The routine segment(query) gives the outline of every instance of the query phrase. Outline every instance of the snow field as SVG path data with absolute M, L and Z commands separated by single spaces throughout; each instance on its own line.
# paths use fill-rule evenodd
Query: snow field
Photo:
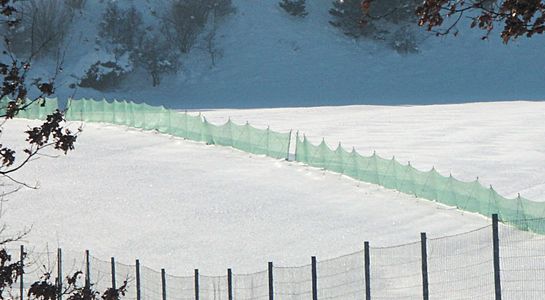
M 137 257 L 147 266 L 158 269 L 167 265 L 171 274 L 187 275 L 188 271 L 198 267 L 205 274 L 222 274 L 228 266 L 241 273 L 261 270 L 267 261 L 273 261 L 278 265 L 296 265 L 306 263 L 311 254 L 325 259 L 361 249 L 363 240 L 373 241 L 374 245 L 390 245 L 416 240 L 420 231 L 428 231 L 431 237 L 462 232 L 489 224 L 486 219 L 375 186 L 357 182 L 339 175 L 310 168 L 296 163 L 250 155 L 229 148 L 208 146 L 154 133 L 101 124 L 86 124 L 75 153 L 55 159 L 41 158 L 19 174 L 20 178 L 35 178 L 39 180 L 40 190 L 25 190 L 13 195 L 4 206 L 4 221 L 15 229 L 31 224 L 33 228 L 27 240 L 34 245 L 49 244 L 51 248 L 61 247 L 73 251 L 88 249 L 97 257 L 115 256 L 121 262 L 130 263 Z M 24 129 L 28 121 L 17 120 L 9 124 L 5 132 L 6 140 Z

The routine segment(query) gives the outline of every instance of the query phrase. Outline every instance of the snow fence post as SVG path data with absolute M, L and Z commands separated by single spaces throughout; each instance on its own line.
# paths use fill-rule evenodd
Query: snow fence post
M 316 257 L 314 256 L 311 257 L 312 275 L 312 294 L 313 300 L 317 300 L 318 299 L 317 290 L 317 274 Z
M 200 270 L 196 269 L 194 271 L 194 278 L 195 300 L 199 300 L 199 271 Z
M 500 258 L 499 241 L 498 218 L 498 214 L 492 214 L 492 219 L 493 241 L 493 250 L 494 272 L 495 294 L 495 300 L 501 300 L 501 290 L 500 267 Z
M 422 278 L 423 296 L 423 300 L 429 300 L 429 296 L 428 275 L 428 265 L 427 244 L 427 240 L 426 233 L 422 231 L 421 236 L 421 248 L 422 270 Z
M 288 143 L 287 152 L 286 161 L 289 161 L 290 153 L 291 142 L 292 136 L 292 129 L 290 129 Z
M 25 271 L 21 270 L 20 275 L 20 299 L 23 300 L 24 294 L 24 272 Z M 21 269 L 23 269 L 24 265 L 24 247 L 22 244 L 20 247 L 20 261 Z
M 364 245 L 364 266 L 365 282 L 366 300 L 371 300 L 371 291 L 370 264 L 370 251 L 369 242 L 365 240 Z
M 273 262 L 268 262 L 268 278 L 269 296 L 269 300 L 274 300 L 274 295 L 273 276 Z
M 232 279 L 232 271 L 230 268 L 227 270 L 227 274 L 228 292 L 228 300 L 233 300 L 233 296 Z
M 111 271 L 112 289 L 115 290 L 116 290 L 116 277 L 115 262 L 115 258 L 113 257 L 111 257 Z
M 295 144 L 294 157 L 294 161 L 298 161 L 297 159 L 297 155 L 298 151 L 297 146 L 299 142 L 299 132 L 297 129 L 295 136 Z
M 58 287 L 57 294 L 57 300 L 62 300 L 62 285 L 63 281 L 62 268 L 62 252 L 61 248 L 58 248 L 57 255 L 57 289 Z
M 140 263 L 139 259 L 136 259 L 136 263 L 135 265 L 136 271 L 135 269 L 136 275 L 136 298 L 137 300 L 141 300 L 141 290 L 140 271 Z
M 162 300 L 166 300 L 167 299 L 166 286 L 166 273 L 164 268 L 162 268 L 161 271 L 162 290 Z

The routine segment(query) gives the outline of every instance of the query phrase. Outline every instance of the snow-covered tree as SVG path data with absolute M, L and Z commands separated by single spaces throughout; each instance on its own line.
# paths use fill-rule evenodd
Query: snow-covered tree
M 134 63 L 143 68 L 150 76 L 152 80 L 152 84 L 154 87 L 160 85 L 162 77 L 166 74 L 176 72 L 179 67 L 179 57 L 177 53 L 170 43 L 161 36 L 157 34 L 150 34 L 142 35 L 139 41 L 138 51 L 133 52 L 131 59 L 136 62 Z
M 401 53 L 418 52 L 418 44 L 419 36 L 417 28 L 415 24 L 416 17 L 415 10 L 418 5 L 417 0 L 384 0 L 372 2 L 370 9 L 363 8 L 361 0 L 337 0 L 333 2 L 333 6 L 329 11 L 333 18 L 329 23 L 336 27 L 346 35 L 355 38 L 359 38 L 363 37 L 382 42 Z
M 281 0 L 283 1 L 279 2 L 279 6 L 285 10 L 285 11 L 291 15 L 295 16 L 302 17 L 306 16 L 308 13 L 306 10 L 306 1 L 304 0 Z

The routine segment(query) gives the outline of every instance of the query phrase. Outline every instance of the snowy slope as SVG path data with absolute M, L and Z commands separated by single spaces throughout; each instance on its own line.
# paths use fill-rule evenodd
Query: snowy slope
M 252 155 L 228 148 L 204 145 L 150 132 L 144 132 L 111 125 L 86 124 L 75 153 L 55 159 L 41 158 L 19 174 L 20 178 L 40 180 L 40 190 L 25 190 L 14 195 L 3 206 L 4 220 L 13 230 L 33 223 L 33 228 L 28 240 L 33 245 L 62 246 L 65 250 L 78 251 L 89 248 L 96 256 L 104 258 L 115 256 L 120 262 L 132 262 L 136 256 L 146 265 L 154 268 L 167 267 L 172 274 L 189 275 L 196 266 L 205 274 L 222 274 L 228 266 L 239 272 L 263 270 L 266 262 L 272 260 L 278 265 L 298 265 L 307 263 L 310 254 L 325 259 L 361 249 L 363 240 L 370 240 L 376 247 L 416 241 L 423 230 L 433 237 L 463 232 L 489 224 L 489 220 L 440 205 L 295 163 Z M 293 126 L 307 132 L 313 138 L 323 135 L 342 140 L 364 152 L 371 144 L 383 155 L 396 154 L 399 159 L 411 159 L 418 168 L 437 162 L 438 170 L 462 177 L 477 174 L 490 181 L 502 192 L 531 185 L 543 201 L 543 181 L 539 176 L 543 171 L 543 127 L 539 126 L 545 110 L 541 103 L 516 102 L 444 106 L 408 107 L 356 107 L 214 111 L 204 112 L 216 122 L 230 114 L 237 121 L 248 120 L 262 127 L 268 119 L 273 127 L 280 130 Z M 27 123 L 23 121 L 13 121 L 5 132 L 6 143 L 15 144 L 13 132 L 23 131 Z
M 67 96 L 127 99 L 179 108 L 260 107 L 309 106 L 346 104 L 419 104 L 511 100 L 544 100 L 545 87 L 544 36 L 536 36 L 531 39 L 521 39 L 504 46 L 494 34 L 489 41 L 481 41 L 482 32 L 460 25 L 460 37 L 429 37 L 420 45 L 421 53 L 411 55 L 401 55 L 380 45 L 363 40 L 353 41 L 328 24 L 331 0 L 307 0 L 309 15 L 303 19 L 292 18 L 278 7 L 278 1 L 233 0 L 238 11 L 222 27 L 218 35 L 218 44 L 224 55 L 213 68 L 205 51 L 197 48 L 188 56 L 182 58 L 184 69 L 177 74 L 164 79 L 161 87 L 153 88 L 145 73 L 135 75 L 120 90 L 104 93 L 87 89 L 72 90 L 66 87 L 75 80 L 72 75 L 81 75 L 83 65 L 104 56 L 101 51 L 95 51 L 96 28 L 106 3 L 88 1 L 87 7 L 77 18 L 68 42 L 65 64 L 66 69 L 59 81 L 62 86 L 59 90 L 60 98 L 64 100 Z M 148 11 L 162 2 L 141 2 L 138 8 L 147 16 L 147 22 L 157 22 Z M 135 2 L 123 0 L 117 2 L 125 6 Z M 35 67 L 39 69 L 47 65 L 39 62 Z
M 524 197 L 536 201 L 545 201 L 545 181 L 540 174 L 545 173 L 545 128 L 543 122 L 545 115 L 545 103 L 541 102 L 517 102 L 476 103 L 459 105 L 404 106 L 355 106 L 273 109 L 202 111 L 209 121 L 223 124 L 229 116 L 235 122 L 243 123 L 247 121 L 257 126 L 281 129 L 286 131 L 292 129 L 299 130 L 309 138 L 317 146 L 323 137 L 333 149 L 340 141 L 347 150 L 353 147 L 362 155 L 371 155 L 375 150 L 381 157 L 388 158 L 394 156 L 401 162 L 410 161 L 413 166 L 422 171 L 429 171 L 434 165 L 438 172 L 446 176 L 450 173 L 456 178 L 465 181 L 473 181 L 477 176 L 484 186 L 492 185 L 502 195 L 514 198 L 519 193 Z

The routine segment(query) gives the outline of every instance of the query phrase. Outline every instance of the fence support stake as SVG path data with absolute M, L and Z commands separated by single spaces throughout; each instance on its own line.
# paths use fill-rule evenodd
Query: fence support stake
M 111 274 L 112 286 L 113 290 L 116 290 L 116 277 L 115 262 L 115 258 L 113 257 L 111 257 Z
M 58 278 L 57 282 L 58 286 L 57 297 L 58 300 L 62 300 L 62 288 L 63 284 L 62 265 L 62 251 L 59 247 L 58 249 L 57 254 L 57 278 Z
M 492 217 L 493 241 L 493 249 L 494 271 L 495 293 L 495 300 L 501 300 L 501 290 L 500 267 L 500 260 L 499 239 L 498 218 L 498 214 L 493 214 Z
M 199 271 L 200 270 L 196 269 L 194 271 L 194 276 L 195 294 L 195 300 L 199 300 Z
M 161 268 L 161 272 L 162 290 L 162 300 L 166 300 L 167 299 L 166 284 L 166 273 L 164 267 L 162 270 Z
M 316 257 L 314 256 L 311 257 L 312 273 L 312 290 L 313 300 L 317 300 L 318 299 L 317 290 L 317 274 Z
M 289 161 L 290 159 L 290 150 L 291 144 L 292 134 L 292 130 L 290 130 L 289 135 L 288 145 L 287 150 L 288 148 L 287 152 L 286 161 Z
M 137 300 L 141 300 L 141 289 L 140 272 L 140 264 L 139 259 L 136 259 L 136 294 Z
M 21 270 L 20 275 L 20 299 L 23 300 L 24 294 L 24 279 L 23 270 Z M 22 244 L 20 247 L 20 261 L 21 269 L 24 269 L 24 247 Z
M 85 272 L 86 275 L 85 280 L 85 289 L 89 290 L 91 285 L 90 282 L 91 282 L 90 273 L 90 255 L 89 250 L 86 250 L 85 253 L 85 261 L 86 265 Z
M 227 271 L 228 290 L 228 300 L 233 300 L 233 295 L 232 278 L 232 270 L 229 268 Z
M 296 131 L 295 138 L 295 146 L 294 157 L 294 161 L 298 161 L 297 158 L 298 151 L 297 146 L 299 142 L 299 131 Z
M 364 243 L 364 254 L 365 282 L 366 300 L 371 300 L 371 291 L 370 260 L 370 251 L 369 242 L 367 241 L 365 242 Z
M 428 263 L 427 250 L 427 240 L 426 233 L 422 231 L 421 236 L 421 244 L 422 274 L 423 299 L 424 300 L 429 300 L 429 292 L 428 271 L 428 266 L 427 261 Z
M 269 300 L 274 300 L 274 295 L 273 276 L 273 264 L 272 262 L 268 262 L 268 278 L 269 284 L 268 282 L 269 292 Z

